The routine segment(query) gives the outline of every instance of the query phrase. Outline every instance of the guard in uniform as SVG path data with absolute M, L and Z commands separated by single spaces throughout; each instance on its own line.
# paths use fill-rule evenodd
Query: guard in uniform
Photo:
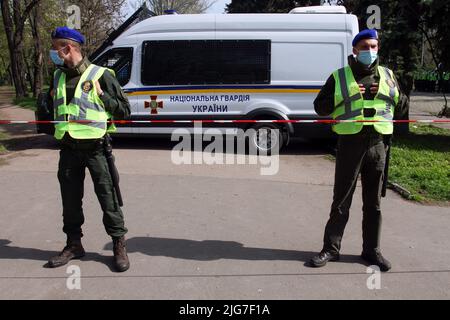
M 126 271 L 129 267 L 129 262 L 126 250 L 124 236 L 127 232 L 124 222 L 123 214 L 120 208 L 105 155 L 104 142 L 109 132 L 114 132 L 116 127 L 107 125 L 107 120 L 112 118 L 116 120 L 128 117 L 130 113 L 130 106 L 112 70 L 92 64 L 82 55 L 81 47 L 84 43 L 84 38 L 78 31 L 65 27 L 59 27 L 52 34 L 52 50 L 50 50 L 50 57 L 57 67 L 50 91 L 56 120 L 61 122 L 55 124 L 55 137 L 60 143 L 61 148 L 58 172 L 63 206 L 63 231 L 67 236 L 67 244 L 59 255 L 51 258 L 48 263 L 48 267 L 58 267 L 66 264 L 72 259 L 80 258 L 86 255 L 81 242 L 84 219 L 82 204 L 84 189 L 85 168 L 89 169 L 94 185 L 95 191 L 103 212 L 103 223 L 107 233 L 112 237 L 115 269 L 120 272 Z
M 445 93 L 449 93 L 450 91 L 450 72 L 448 71 L 446 72 L 445 73 L 443 77 L 444 77 L 444 91 Z
M 322 251 L 310 260 L 312 267 L 322 267 L 329 261 L 338 261 L 341 247 L 341 242 L 346 224 L 349 218 L 349 212 L 358 177 L 361 172 L 363 204 L 363 220 L 362 224 L 363 238 L 362 258 L 372 265 L 377 265 L 383 271 L 388 271 L 392 265 L 382 255 L 380 249 L 381 216 L 380 203 L 386 157 L 386 146 L 390 140 L 393 130 L 393 122 L 339 122 L 333 125 L 333 129 L 338 135 L 334 192 L 330 216 L 325 228 Z M 392 71 L 385 67 L 379 66 L 378 51 L 379 45 L 377 32 L 373 30 L 365 30 L 357 34 L 352 43 L 354 55 L 348 57 L 349 65 L 334 72 L 327 80 L 314 102 L 316 112 L 322 116 L 332 115 L 334 120 L 390 120 L 403 117 L 406 96 L 402 94 Z

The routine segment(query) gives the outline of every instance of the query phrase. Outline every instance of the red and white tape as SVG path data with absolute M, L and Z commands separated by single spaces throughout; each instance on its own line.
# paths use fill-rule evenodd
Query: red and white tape
M 374 123 L 381 122 L 404 123 L 450 123 L 450 120 L 445 119 L 441 120 L 416 119 L 414 120 L 331 120 L 333 119 L 322 120 L 318 119 L 314 120 L 309 119 L 287 120 L 211 120 L 208 119 L 204 120 L 120 120 L 108 121 L 108 123 L 121 124 L 128 124 L 173 123 L 319 123 L 328 124 L 356 122 L 357 123 Z M 100 121 L 81 120 L 61 121 L 41 121 L 11 120 L 0 120 L 0 125 L 11 124 L 47 124 L 70 123 L 95 123 Z

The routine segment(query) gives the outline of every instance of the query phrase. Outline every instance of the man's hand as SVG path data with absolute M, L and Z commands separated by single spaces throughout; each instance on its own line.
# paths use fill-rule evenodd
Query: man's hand
M 95 83 L 95 85 L 97 93 L 98 96 L 102 96 L 103 94 L 104 93 L 98 80 L 96 80 Z
M 379 88 L 379 84 L 377 83 L 372 83 L 370 87 L 370 92 L 371 94 L 375 94 L 377 93 Z M 361 94 L 365 94 L 366 90 L 366 89 L 363 84 L 360 83 L 358 84 Z
M 366 90 L 363 84 L 359 83 L 358 86 L 359 86 L 360 92 L 361 94 L 365 94 Z
M 377 83 L 373 83 L 370 88 L 370 91 L 372 94 L 376 94 L 377 93 L 379 88 L 379 84 Z

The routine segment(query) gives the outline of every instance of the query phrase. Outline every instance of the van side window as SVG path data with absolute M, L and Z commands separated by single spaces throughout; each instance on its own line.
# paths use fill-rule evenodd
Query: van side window
M 116 77 L 121 86 L 126 85 L 129 81 L 131 76 L 131 72 L 133 57 L 133 48 L 115 48 L 108 51 L 93 62 L 100 66 L 106 67 L 114 70 L 116 74 Z
M 204 84 L 263 84 L 270 83 L 270 64 L 271 58 L 270 54 L 271 42 L 267 40 L 177 40 L 173 41 L 147 41 L 143 43 L 143 48 L 141 74 L 141 80 L 143 85 L 181 85 Z

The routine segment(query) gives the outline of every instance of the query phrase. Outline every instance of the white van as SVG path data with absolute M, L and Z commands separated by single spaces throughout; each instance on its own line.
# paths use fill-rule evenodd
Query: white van
M 131 104 L 131 120 L 143 122 L 119 125 L 118 134 L 170 134 L 174 127 L 193 128 L 193 123 L 149 123 L 141 120 L 278 120 L 317 119 L 318 115 L 314 112 L 313 101 L 327 78 L 333 71 L 347 64 L 347 57 L 352 51 L 351 41 L 358 32 L 358 24 L 356 16 L 347 13 L 343 6 L 298 7 L 287 14 L 206 14 L 184 15 L 172 14 L 148 18 L 129 28 L 114 40 L 93 62 L 97 64 L 113 68 Z M 252 125 L 259 129 L 281 128 L 282 134 L 278 136 L 280 145 L 288 143 L 290 136 L 321 137 L 332 134 L 328 124 L 282 123 L 205 123 L 203 128 L 214 127 L 227 128 L 239 126 L 245 129 Z

